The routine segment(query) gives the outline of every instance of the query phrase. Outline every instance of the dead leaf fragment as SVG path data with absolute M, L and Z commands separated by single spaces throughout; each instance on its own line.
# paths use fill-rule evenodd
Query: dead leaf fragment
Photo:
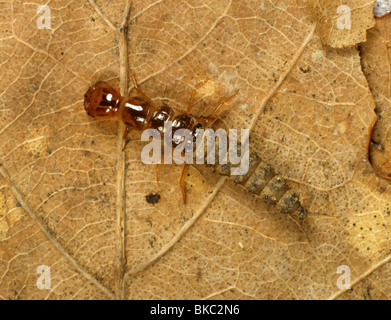
M 375 21 L 373 15 L 373 10 L 374 0 L 348 0 L 342 2 L 338 0 L 308 0 L 307 3 L 310 11 L 314 19 L 316 20 L 319 34 L 324 45 L 328 45 L 335 48 L 341 48 L 351 46 L 366 40 L 366 34 L 367 30 L 375 25 Z
M 384 177 L 391 178 L 391 59 L 391 15 L 389 14 L 381 18 L 376 18 L 376 27 L 368 31 L 368 41 L 361 46 L 362 65 L 374 98 L 376 102 L 376 112 L 379 118 L 372 135 L 372 142 L 370 150 L 370 157 L 375 170 Z

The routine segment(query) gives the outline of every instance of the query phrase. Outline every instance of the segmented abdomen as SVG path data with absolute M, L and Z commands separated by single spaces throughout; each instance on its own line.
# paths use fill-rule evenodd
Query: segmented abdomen
M 272 167 L 261 160 L 256 152 L 250 152 L 249 157 L 249 167 L 246 174 L 235 176 L 234 181 L 244 187 L 249 191 L 261 197 L 267 203 L 276 205 L 282 213 L 298 213 L 299 217 L 304 217 L 307 213 L 300 203 L 299 195 L 288 187 L 287 183 L 282 177 L 275 173 Z M 157 129 L 163 138 L 164 134 L 164 126 L 167 121 L 172 121 L 172 146 L 175 147 L 184 141 L 184 137 L 180 139 L 176 137 L 175 132 L 180 129 L 186 129 L 193 133 L 191 139 L 195 144 L 197 135 L 200 134 L 199 130 L 205 126 L 194 116 L 176 111 L 175 109 L 165 105 L 156 108 L 147 101 L 142 100 L 142 98 L 128 98 L 124 101 L 121 113 L 121 118 L 127 126 L 134 127 L 139 130 L 150 128 Z M 215 146 L 215 153 L 216 157 L 214 166 L 217 172 L 222 175 L 229 176 L 231 172 L 232 163 L 223 164 L 219 164 L 219 143 L 217 139 Z M 240 143 L 238 142 L 237 155 L 241 154 L 240 147 Z M 204 158 L 207 159 L 207 151 Z
M 261 197 L 266 203 L 276 205 L 279 210 L 283 213 L 297 213 L 300 218 L 302 218 L 309 213 L 301 206 L 299 195 L 288 186 L 286 180 L 277 174 L 272 167 L 261 159 L 256 152 L 250 151 L 249 156 L 249 168 L 247 174 L 234 176 L 234 182 L 240 184 L 250 192 Z M 216 141 L 215 150 L 216 159 L 214 167 L 216 172 L 224 176 L 230 176 L 232 164 L 228 161 L 227 164 L 218 164 L 219 146 L 218 140 Z M 240 144 L 238 141 L 238 155 L 240 152 Z

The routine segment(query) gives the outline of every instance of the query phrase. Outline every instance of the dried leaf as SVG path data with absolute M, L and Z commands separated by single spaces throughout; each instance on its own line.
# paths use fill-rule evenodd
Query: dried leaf
M 368 32 L 368 42 L 362 45 L 361 50 L 363 70 L 366 76 L 373 95 L 376 102 L 376 111 L 379 117 L 379 120 L 376 125 L 372 137 L 371 154 L 372 163 L 376 171 L 381 175 L 388 178 L 391 177 L 391 137 L 390 132 L 391 126 L 390 122 L 391 118 L 390 106 L 391 96 L 391 65 L 390 61 L 391 49 L 391 15 L 386 16 L 377 20 L 376 28 L 372 29 Z
M 375 0 L 348 0 L 343 2 L 336 0 L 308 0 L 308 5 L 312 15 L 317 23 L 319 33 L 323 44 L 331 46 L 335 48 L 341 48 L 350 46 L 366 41 L 366 34 L 367 30 L 375 25 L 375 21 L 373 15 L 373 8 Z
M 365 280 L 389 265 L 390 186 L 375 175 L 366 159 L 369 137 L 376 118 L 373 98 L 361 69 L 359 52 L 355 49 L 324 49 L 304 2 L 296 0 L 265 2 L 231 0 L 183 1 L 133 1 L 132 7 L 123 1 L 50 2 L 52 29 L 37 29 L 37 4 L 14 1 L 1 3 L 1 14 L 0 153 L 0 297 L 6 299 L 84 299 L 88 298 L 161 299 L 271 299 L 342 298 L 347 290 L 337 287 L 337 268 L 342 265 L 350 266 L 353 290 L 366 285 Z M 127 70 L 136 75 L 143 90 L 157 103 L 165 102 L 181 110 L 186 109 L 191 87 L 208 77 L 212 83 L 199 93 L 196 104 L 201 111 L 239 88 L 240 93 L 221 123 L 228 128 L 252 129 L 252 147 L 300 192 L 302 201 L 311 214 L 302 222 L 283 214 L 237 185 L 218 177 L 209 169 L 191 169 L 187 178 L 189 204 L 183 205 L 178 182 L 181 168 L 174 165 L 162 165 L 160 184 L 156 183 L 155 168 L 141 163 L 140 155 L 143 145 L 134 132 L 124 152 L 122 148 L 123 125 L 115 121 L 96 121 L 79 108 L 90 82 L 104 79 L 126 91 L 132 86 L 127 77 Z M 37 289 L 37 268 L 42 265 L 50 266 L 51 289 Z M 160 194 L 160 200 L 152 205 L 144 198 L 151 193 Z M 378 286 L 384 296 L 390 296 L 389 288 Z

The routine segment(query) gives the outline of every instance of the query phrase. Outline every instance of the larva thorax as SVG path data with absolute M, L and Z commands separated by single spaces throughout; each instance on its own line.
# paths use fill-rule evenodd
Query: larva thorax
M 190 131 L 195 139 L 198 130 L 204 127 L 197 117 L 190 114 L 186 114 L 166 105 L 156 107 L 151 101 L 143 92 L 139 90 L 138 95 L 133 95 L 126 97 L 122 97 L 117 89 L 104 82 L 99 82 L 91 86 L 85 95 L 85 101 L 84 103 L 85 109 L 90 116 L 101 119 L 105 119 L 113 117 L 119 117 L 129 129 L 133 129 L 138 131 L 142 131 L 146 129 L 157 129 L 163 138 L 165 125 L 169 120 L 172 124 L 172 146 L 175 147 L 182 141 L 175 136 L 175 132 L 180 129 L 186 129 Z

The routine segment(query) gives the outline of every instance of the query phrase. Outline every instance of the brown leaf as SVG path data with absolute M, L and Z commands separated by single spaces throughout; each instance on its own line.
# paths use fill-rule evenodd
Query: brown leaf
M 371 279 L 371 274 L 389 266 L 390 184 L 375 175 L 366 160 L 367 145 L 376 116 L 373 111 L 375 104 L 360 66 L 360 57 L 356 49 L 324 49 L 304 2 L 295 0 L 267 2 L 230 0 L 154 1 L 97 1 L 51 3 L 52 29 L 37 29 L 36 5 L 14 1 L 1 4 L 1 58 L 0 221 L 0 297 L 6 299 L 97 299 L 101 298 L 154 299 L 294 299 L 344 297 L 346 290 L 337 287 L 337 268 L 342 265 L 350 266 L 353 289 Z M 240 92 L 221 124 L 229 128 L 248 128 L 252 130 L 253 148 L 297 189 L 310 215 L 301 223 L 231 182 L 217 176 L 211 170 L 191 168 L 187 177 L 188 205 L 183 205 L 178 181 L 182 169 L 174 165 L 162 165 L 160 184 L 156 183 L 155 168 L 141 163 L 140 154 L 143 144 L 136 133 L 122 152 L 123 123 L 93 120 L 80 107 L 89 84 L 99 80 L 108 81 L 125 92 L 132 86 L 127 77 L 127 71 L 136 75 L 142 89 L 157 103 L 164 101 L 181 110 L 186 109 L 191 88 L 207 77 L 212 82 L 198 93 L 196 104 L 200 110 L 214 104 L 239 88 Z M 37 268 L 46 264 L 51 270 L 51 290 L 37 289 Z M 145 196 L 158 193 L 161 200 L 153 204 L 147 202 Z M 390 294 L 388 288 L 379 287 L 385 296 Z
M 341 48 L 350 46 L 366 41 L 366 34 L 367 30 L 375 25 L 375 21 L 373 15 L 373 8 L 375 0 L 348 0 L 342 2 L 338 0 L 308 0 L 308 6 L 313 17 L 317 23 L 319 33 L 323 44 L 331 46 L 335 48 Z
M 390 107 L 391 95 L 391 65 L 390 61 L 391 49 L 391 15 L 389 14 L 377 20 L 376 28 L 372 29 L 368 32 L 368 41 L 361 46 L 361 50 L 363 70 L 366 76 L 373 95 L 376 102 L 376 112 L 379 116 L 379 120 L 376 125 L 372 137 L 373 143 L 370 152 L 372 163 L 376 171 L 381 175 L 388 178 L 391 178 L 391 136 L 390 131 L 391 127 L 390 123 L 391 117 Z

